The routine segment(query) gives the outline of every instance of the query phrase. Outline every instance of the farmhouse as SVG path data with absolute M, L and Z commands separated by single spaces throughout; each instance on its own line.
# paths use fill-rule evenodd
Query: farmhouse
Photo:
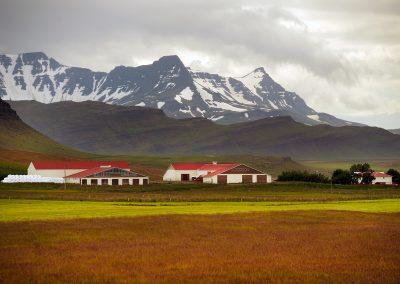
M 79 183 L 83 185 L 145 185 L 149 183 L 149 179 L 147 176 L 131 171 L 128 164 L 123 161 L 32 161 L 28 168 L 28 175 L 38 175 L 43 177 L 64 178 L 65 182 L 70 183 Z
M 271 175 L 269 175 L 253 168 L 243 164 L 233 163 L 229 163 L 219 164 L 214 162 L 212 163 L 172 163 L 164 174 L 163 179 L 165 181 L 178 181 L 182 182 L 189 181 L 197 181 L 205 183 L 221 184 L 234 183 L 270 183 L 272 180 Z
M 376 178 L 372 181 L 372 184 L 384 184 L 391 185 L 392 183 L 392 176 L 387 174 L 383 172 L 374 172 L 373 171 L 372 176 Z

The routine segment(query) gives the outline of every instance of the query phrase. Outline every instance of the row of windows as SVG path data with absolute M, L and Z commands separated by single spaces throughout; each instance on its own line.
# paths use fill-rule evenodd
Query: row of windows
M 109 179 L 82 179 L 82 185 L 106 185 L 119 185 L 119 179 L 111 179 L 111 183 L 109 183 Z M 131 179 L 131 183 L 134 185 L 139 185 L 139 179 Z M 129 183 L 130 179 L 122 179 L 122 185 L 129 185 Z M 143 183 L 144 185 L 148 184 L 148 179 L 143 179 Z

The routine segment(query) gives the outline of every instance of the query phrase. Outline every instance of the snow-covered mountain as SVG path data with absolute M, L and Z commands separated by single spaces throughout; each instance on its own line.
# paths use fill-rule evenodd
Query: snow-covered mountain
M 293 92 L 288 92 L 271 78 L 262 67 L 240 78 L 225 77 L 215 74 L 191 70 L 185 66 L 177 56 L 165 56 L 149 65 L 134 67 L 118 66 L 109 72 L 95 72 L 85 68 L 65 66 L 41 52 L 13 55 L 0 54 L 0 98 L 7 100 L 34 100 L 44 103 L 50 103 L 62 101 L 74 101 L 78 102 L 88 100 L 99 101 L 111 104 L 140 106 L 161 109 L 169 116 L 175 118 L 204 117 L 220 123 L 232 123 L 249 121 L 269 117 L 288 115 L 292 116 L 295 120 L 309 125 L 322 124 L 329 124 L 334 126 L 353 125 L 357 124 L 339 119 L 324 113 L 319 113 L 307 106 L 303 99 Z

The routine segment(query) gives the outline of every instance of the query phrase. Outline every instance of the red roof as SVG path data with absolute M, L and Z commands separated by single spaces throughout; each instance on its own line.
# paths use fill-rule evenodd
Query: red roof
M 372 176 L 377 177 L 392 177 L 392 176 L 382 172 L 374 172 L 373 171 Z
M 121 168 L 125 169 L 129 169 L 129 164 L 124 161 L 32 161 L 32 163 L 36 169 L 89 169 L 98 168 L 102 166 L 108 166 Z
M 216 164 L 212 163 L 173 163 L 172 166 L 175 170 L 192 170 L 207 171 L 207 173 L 201 176 L 204 177 L 208 177 L 213 176 L 226 171 L 240 165 L 241 164 L 233 163 Z
M 82 171 L 71 175 L 65 177 L 67 178 L 82 178 L 95 174 L 100 173 L 107 170 L 114 168 L 115 167 L 95 167 L 97 168 L 93 168 Z

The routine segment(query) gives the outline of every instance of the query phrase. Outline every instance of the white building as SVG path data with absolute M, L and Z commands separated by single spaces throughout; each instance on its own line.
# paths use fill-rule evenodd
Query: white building
M 57 178 L 64 178 L 65 182 L 70 183 L 78 183 L 84 185 L 146 185 L 150 182 L 147 176 L 131 171 L 127 162 L 121 161 L 32 161 L 28 168 L 28 175 L 38 175 L 42 177 Z
M 32 161 L 28 168 L 28 175 L 39 175 L 43 177 L 59 177 L 61 178 L 93 168 L 97 168 L 103 166 L 117 167 L 126 170 L 130 170 L 128 163 L 124 161 Z
M 392 184 L 392 176 L 389 175 L 383 172 L 372 172 L 371 175 L 376 179 L 372 180 L 372 184 L 393 185 Z M 355 172 L 356 175 L 357 173 L 360 177 L 358 179 L 358 183 L 361 183 L 362 181 L 362 174 L 364 173 L 359 172 Z
M 70 175 L 65 177 L 65 181 L 68 183 L 78 183 L 82 185 L 147 185 L 149 182 L 149 177 L 127 170 L 119 168 L 107 166 L 101 166 L 101 167 L 89 169 L 81 172 Z
M 391 185 L 392 183 L 392 176 L 389 175 L 383 172 L 374 172 L 373 171 L 372 176 L 376 178 L 372 181 L 372 184 L 382 184 Z
M 219 164 L 215 163 L 172 163 L 164 174 L 163 179 L 165 181 L 185 182 L 186 181 L 199 181 L 205 183 L 221 184 L 234 183 L 268 183 L 272 182 L 272 176 L 267 174 L 246 165 L 233 163 L 227 164 Z

